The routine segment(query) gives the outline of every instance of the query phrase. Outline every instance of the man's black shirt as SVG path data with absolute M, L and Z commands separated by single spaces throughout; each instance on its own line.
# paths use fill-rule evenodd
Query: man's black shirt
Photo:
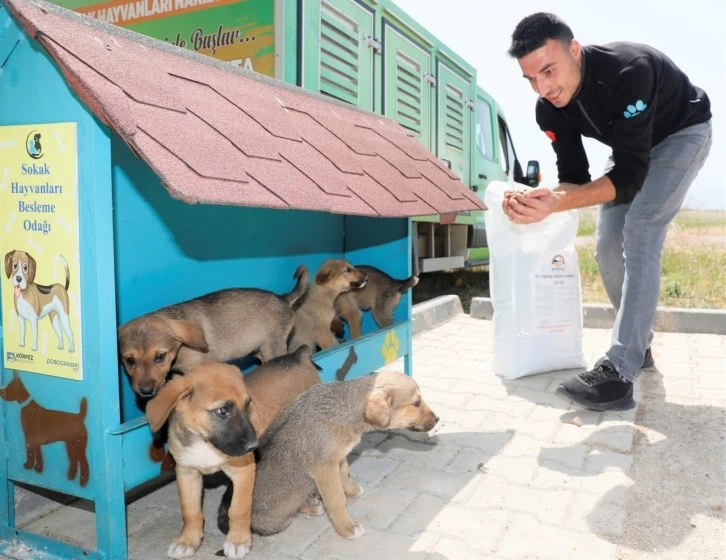
M 583 184 L 591 181 L 588 161 L 582 142 L 582 136 L 593 138 L 612 147 L 615 166 L 607 173 L 616 190 L 615 204 L 630 202 L 641 188 L 649 168 L 650 150 L 671 134 L 689 126 L 705 122 L 711 119 L 710 101 L 704 90 L 692 84 L 686 74 L 661 52 L 647 45 L 625 42 L 618 42 L 599 46 L 590 45 L 582 47 L 582 81 L 572 100 L 564 108 L 557 108 L 544 98 L 537 99 L 536 118 L 541 129 L 547 133 L 557 157 L 559 179 L 561 183 Z

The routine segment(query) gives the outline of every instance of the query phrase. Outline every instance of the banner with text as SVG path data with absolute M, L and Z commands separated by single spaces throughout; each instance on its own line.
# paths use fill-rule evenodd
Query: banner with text
M 275 59 L 274 42 L 274 2 L 270 0 L 111 0 L 107 1 L 87 0 L 77 0 L 71 3 L 74 11 L 191 50 L 274 78 Z
M 4 274 L 1 285 L 2 319 L 4 352 L 3 361 L 6 368 L 78 380 L 83 379 L 80 302 L 81 288 L 79 236 L 77 132 L 75 123 L 49 124 L 0 127 L 0 253 L 4 258 Z

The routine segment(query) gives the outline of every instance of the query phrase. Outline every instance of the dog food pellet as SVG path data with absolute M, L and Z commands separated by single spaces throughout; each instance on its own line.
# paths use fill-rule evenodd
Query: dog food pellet
M 582 426 L 582 421 L 578 418 L 580 417 L 575 416 L 568 421 L 568 423 L 575 425 L 575 426 L 580 427 Z

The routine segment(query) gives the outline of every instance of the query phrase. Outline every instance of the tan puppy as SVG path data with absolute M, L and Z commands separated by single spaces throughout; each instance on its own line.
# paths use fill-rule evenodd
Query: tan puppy
M 206 362 L 226 362 L 256 353 L 262 362 L 287 354 L 287 344 L 294 322 L 291 306 L 303 292 L 307 281 L 307 269 L 299 267 L 295 275 L 297 283 L 293 291 L 283 296 L 264 290 L 249 288 L 236 288 L 221 290 L 190 300 L 166 307 L 128 322 L 119 329 L 118 336 L 119 351 L 125 370 L 131 379 L 133 390 L 142 397 L 153 397 L 165 383 L 170 371 L 184 373 Z
M 68 340 L 68 350 L 71 354 L 75 351 L 74 340 L 70 322 L 68 288 L 70 284 L 70 273 L 66 259 L 60 254 L 60 258 L 65 270 L 66 280 L 64 285 L 57 283 L 50 285 L 42 285 L 34 283 L 36 272 L 36 261 L 31 255 L 23 251 L 15 250 L 5 254 L 5 271 L 8 278 L 12 278 L 12 283 L 14 290 L 14 302 L 19 321 L 19 346 L 25 347 L 26 321 L 30 323 L 32 340 L 31 347 L 33 351 L 38 351 L 38 323 L 40 319 L 48 316 L 58 341 L 58 349 L 62 350 L 64 346 L 63 333 Z
M 292 305 L 295 312 L 293 333 L 288 347 L 288 351 L 293 351 L 303 344 L 308 346 L 315 351 L 316 347 L 325 349 L 339 344 L 330 328 L 331 323 L 335 317 L 335 310 L 334 306 L 336 299 L 341 293 L 346 292 L 353 288 L 362 288 L 367 283 L 367 273 L 354 267 L 344 259 L 329 259 L 322 264 L 314 280 L 308 287 L 304 294 Z
M 364 431 L 384 429 L 404 429 L 418 431 L 430 431 L 439 419 L 423 400 L 417 384 L 413 379 L 399 372 L 384 371 L 344 382 L 332 382 L 313 386 L 285 407 L 260 440 L 258 451 L 259 455 L 252 505 L 252 531 L 262 535 L 278 533 L 288 527 L 297 511 L 306 506 L 310 506 L 316 492 L 320 495 L 328 515 L 337 533 L 348 539 L 357 539 L 365 534 L 363 527 L 351 520 L 346 508 L 346 496 L 359 495 L 360 487 L 350 480 L 346 457 L 359 442 Z
M 395 279 L 381 270 L 368 265 L 363 265 L 355 267 L 367 273 L 367 282 L 363 288 L 354 288 L 349 291 L 339 295 L 335 304 L 336 315 L 346 321 L 350 327 L 351 338 L 361 337 L 361 325 L 364 311 L 370 310 L 377 325 L 381 328 L 391 326 L 394 320 L 393 315 L 394 309 L 398 306 L 403 293 L 417 285 L 419 277 L 413 276 L 403 280 Z M 337 318 L 332 323 L 331 327 L 334 332 L 341 332 L 345 329 Z
M 235 366 L 213 362 L 206 363 L 167 383 L 147 405 L 146 413 L 151 430 L 157 433 L 169 417 L 169 450 L 174 459 L 183 519 L 182 531 L 169 547 L 168 554 L 171 558 L 183 558 L 193 555 L 203 539 L 202 476 L 222 470 L 232 481 L 233 488 L 229 518 L 230 527 L 224 546 L 225 557 L 235 560 L 242 558 L 251 550 L 250 514 L 255 472 L 255 458 L 252 452 L 257 446 L 258 440 L 284 406 L 313 385 L 321 383 L 317 366 L 312 362 L 310 349 L 302 346 L 297 352 L 268 361 L 245 376 Z

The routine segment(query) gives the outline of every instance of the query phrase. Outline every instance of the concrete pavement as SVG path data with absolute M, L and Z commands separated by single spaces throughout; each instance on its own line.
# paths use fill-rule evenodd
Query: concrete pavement
M 556 383 L 574 372 L 549 373 L 507 382 L 492 374 L 491 322 L 459 314 L 443 325 L 414 337 L 414 373 L 426 399 L 442 419 L 431 434 L 372 433 L 350 454 L 351 470 L 366 491 L 347 503 L 352 517 L 363 525 L 368 533 L 358 541 L 346 541 L 334 533 L 327 516 L 309 518 L 299 515 L 288 530 L 271 538 L 255 536 L 249 560 L 408 559 L 422 560 L 545 559 L 726 559 L 726 336 L 658 333 L 653 348 L 658 371 L 641 371 L 636 382 L 637 409 L 625 412 L 595 413 L 574 408 L 553 395 Z M 136 560 L 165 559 L 167 546 L 182 527 L 176 483 L 172 482 L 128 503 L 129 557 Z M 93 513 L 81 502 L 25 524 L 26 528 L 91 548 L 95 545 Z M 207 520 L 205 541 L 194 558 L 213 559 L 225 540 L 216 527 L 216 509 L 223 490 L 218 479 L 208 481 L 204 505 Z M 586 356 L 591 364 L 609 344 L 609 330 L 585 329 L 584 342 Z

